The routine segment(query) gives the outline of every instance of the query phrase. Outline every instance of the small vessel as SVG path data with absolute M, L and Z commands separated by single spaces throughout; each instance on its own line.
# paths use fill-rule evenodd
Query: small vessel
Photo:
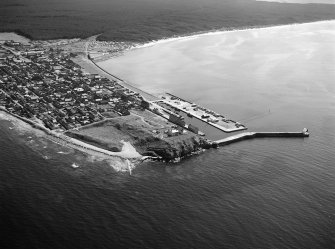
M 78 165 L 75 163 L 74 162 L 71 166 L 74 168 L 78 168 L 80 166 Z
M 187 113 L 187 116 L 191 118 L 193 118 L 193 115 L 189 113 Z

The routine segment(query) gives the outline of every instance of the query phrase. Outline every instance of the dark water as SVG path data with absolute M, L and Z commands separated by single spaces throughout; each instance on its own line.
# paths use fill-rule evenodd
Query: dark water
M 130 51 L 121 56 L 105 62 L 104 67 L 141 87 L 149 89 L 167 89 L 176 95 L 245 122 L 251 131 L 296 131 L 308 126 L 312 137 L 305 139 L 266 139 L 246 141 L 208 152 L 183 162 L 176 167 L 160 166 L 161 174 L 150 176 L 152 183 L 156 178 L 155 191 L 163 184 L 161 194 L 169 193 L 163 200 L 164 207 L 172 205 L 174 210 L 169 214 L 163 209 L 158 209 L 172 219 L 164 228 L 164 233 L 173 238 L 167 247 L 184 248 L 335 248 L 335 180 L 335 140 L 334 129 L 335 125 L 334 52 L 334 28 L 332 23 L 325 23 L 217 34 L 163 43 Z M 143 166 L 134 173 L 143 175 L 151 166 Z
M 8 129 L 13 126 L 7 121 L 0 121 L 0 185 L 1 207 L 0 212 L 1 248 L 268 248 L 335 248 L 335 172 L 334 133 L 335 115 L 327 113 L 325 122 L 315 122 L 313 134 L 309 139 L 266 139 L 247 141 L 204 153 L 174 165 L 148 163 L 138 166 L 131 175 L 114 171 L 109 162 L 97 161 L 78 152 L 60 147 L 32 134 Z M 81 166 L 75 170 L 70 166 L 74 162 Z
M 335 6 L 323 4 L 291 4 L 263 2 L 252 0 L 93 0 L 0 0 L 0 31 L 15 31 L 35 39 L 84 38 L 101 33 L 99 39 L 106 40 L 122 41 L 143 42 L 209 30 L 246 27 L 264 25 L 272 25 L 307 22 L 321 20 L 335 19 Z

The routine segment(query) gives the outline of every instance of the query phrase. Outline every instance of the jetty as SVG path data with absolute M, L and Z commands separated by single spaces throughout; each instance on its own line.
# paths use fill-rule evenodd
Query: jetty
M 227 145 L 236 142 L 249 139 L 260 138 L 276 138 L 274 137 L 283 138 L 294 138 L 294 137 L 298 138 L 309 137 L 309 134 L 308 129 L 304 128 L 302 132 L 245 132 L 230 136 L 226 138 L 214 141 L 213 140 L 213 144 L 214 146 Z

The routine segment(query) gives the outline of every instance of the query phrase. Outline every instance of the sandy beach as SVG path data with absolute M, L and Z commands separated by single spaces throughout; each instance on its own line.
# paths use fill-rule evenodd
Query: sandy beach
M 335 61 L 335 21 L 323 21 L 320 22 L 270 27 L 257 29 L 217 32 L 192 36 L 159 41 L 130 51 L 125 52 L 123 56 L 99 63 L 102 68 L 134 84 L 141 89 L 154 93 L 169 92 L 229 116 L 238 121 L 248 121 L 247 125 L 250 129 L 263 127 L 279 129 L 277 122 L 266 117 L 260 122 L 253 121 L 253 117 L 268 116 L 275 113 L 284 120 L 288 114 L 288 110 L 293 110 L 294 106 L 300 105 L 313 106 L 310 101 L 314 101 L 322 95 L 335 96 L 335 90 L 333 84 L 335 77 L 334 65 Z M 307 94 L 315 96 L 307 102 L 296 102 Z M 295 130 L 302 127 L 290 127 L 288 125 L 281 128 Z M 264 127 L 265 122 L 268 126 Z

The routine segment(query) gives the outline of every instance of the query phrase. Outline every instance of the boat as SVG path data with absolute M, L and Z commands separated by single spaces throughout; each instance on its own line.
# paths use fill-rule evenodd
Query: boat
M 75 163 L 74 162 L 71 166 L 74 168 L 78 168 L 80 166 L 78 165 Z
M 187 113 L 187 116 L 191 118 L 193 118 L 193 115 L 189 113 Z

